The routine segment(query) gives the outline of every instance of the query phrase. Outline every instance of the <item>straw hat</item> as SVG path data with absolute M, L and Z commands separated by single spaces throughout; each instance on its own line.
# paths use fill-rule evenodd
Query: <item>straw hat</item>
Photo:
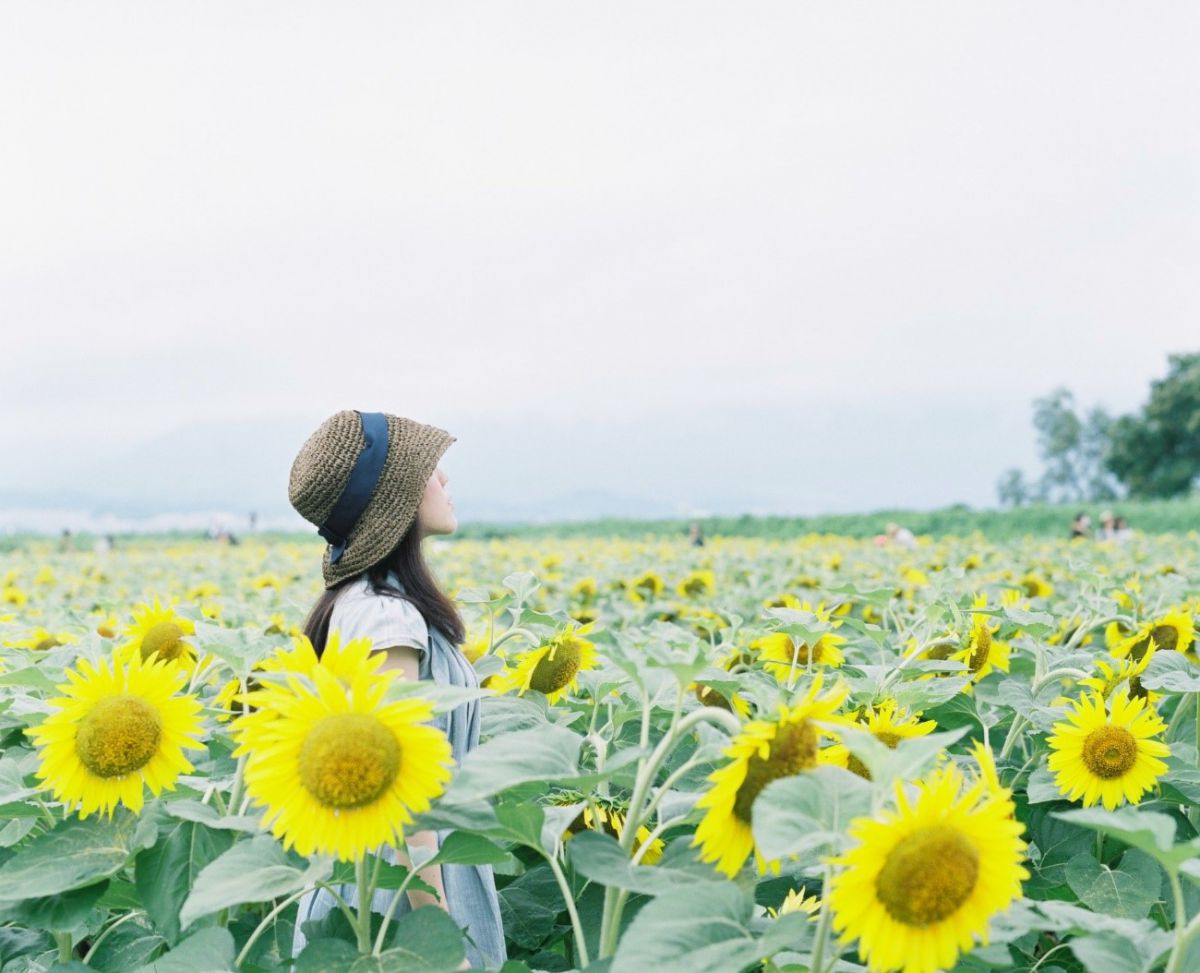
M 428 480 L 443 454 L 457 438 L 442 429 L 393 415 L 343 410 L 326 419 L 302 446 L 291 467 L 288 492 L 291 505 L 329 541 L 322 563 L 326 589 L 380 561 L 397 546 L 414 521 Z

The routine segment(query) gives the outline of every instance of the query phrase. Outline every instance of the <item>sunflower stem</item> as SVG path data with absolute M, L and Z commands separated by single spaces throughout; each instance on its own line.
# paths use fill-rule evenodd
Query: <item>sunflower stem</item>
M 832 917 L 829 901 L 830 886 L 832 878 L 832 866 L 825 864 L 823 868 L 823 873 L 820 916 L 815 937 L 811 968 L 814 973 L 822 973 L 824 965 L 824 955 L 829 934 Z
M 1174 903 L 1174 944 L 1164 973 L 1181 973 L 1183 960 L 1191 941 L 1200 929 L 1200 913 L 1185 925 L 1186 908 L 1183 890 L 1178 874 L 1174 870 L 1166 869 L 1167 875 L 1171 885 Z
M 125 922 L 129 920 L 146 914 L 141 910 L 135 909 L 110 924 L 92 941 L 88 949 L 82 959 L 82 962 L 87 965 L 91 957 L 97 949 L 109 935 L 110 933 Z
M 383 916 L 379 930 L 374 944 L 373 955 L 379 955 L 382 951 L 388 929 L 395 909 L 401 898 L 405 893 L 411 880 L 417 874 L 417 870 L 411 866 L 411 857 L 410 859 L 410 868 L 391 898 Z
M 68 963 L 73 959 L 73 946 L 71 934 L 63 932 L 54 933 L 54 937 L 58 947 L 59 962 Z
M 234 962 L 234 968 L 239 969 L 248 956 L 251 949 L 275 918 L 283 911 L 310 891 L 309 889 L 304 889 L 286 898 L 269 912 L 250 935 Z
M 370 909 L 372 893 L 367 868 L 365 853 L 356 863 L 357 895 L 357 920 L 356 927 L 358 948 L 360 955 L 369 955 L 372 945 L 370 936 L 371 914 Z
M 545 855 L 547 861 L 559 886 L 562 895 L 570 918 L 573 932 L 575 949 L 581 968 L 586 968 L 590 962 L 586 943 L 580 919 L 569 884 L 558 861 L 556 853 L 550 852 Z
M 1023 728 L 1026 721 L 1023 716 L 1017 714 L 1014 718 L 1002 749 L 999 755 L 1000 759 L 1006 759 L 1013 749 L 1019 737 L 1020 732 Z

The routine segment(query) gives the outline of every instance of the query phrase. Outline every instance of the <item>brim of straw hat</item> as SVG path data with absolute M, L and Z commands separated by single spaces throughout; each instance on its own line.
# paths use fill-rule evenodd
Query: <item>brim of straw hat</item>
M 384 558 L 397 546 L 414 523 L 429 478 L 443 455 L 456 438 L 445 430 L 388 414 L 389 450 L 378 483 L 367 506 L 348 536 L 345 551 L 336 564 L 331 562 L 333 547 L 327 547 L 323 557 L 322 566 L 325 588 L 330 589 L 345 579 L 360 573 Z

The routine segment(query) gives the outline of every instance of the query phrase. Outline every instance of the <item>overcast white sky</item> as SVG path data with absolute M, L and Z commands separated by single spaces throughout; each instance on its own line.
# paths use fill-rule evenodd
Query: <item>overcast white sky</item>
M 995 476 L 1010 464 L 1034 465 L 1029 400 L 1059 384 L 1117 411 L 1136 407 L 1171 352 L 1200 349 L 1200 7 L 1193 3 L 580 3 L 6 3 L 0 11 L 0 393 L 0 493 L 84 486 L 89 473 L 156 486 L 152 444 L 204 429 L 276 429 L 259 480 L 274 490 L 305 432 L 338 408 L 384 409 L 454 430 L 459 492 L 478 506 L 592 490 L 707 508 L 820 510 L 993 501 Z M 187 473 L 218 501 L 235 487 L 219 454 Z

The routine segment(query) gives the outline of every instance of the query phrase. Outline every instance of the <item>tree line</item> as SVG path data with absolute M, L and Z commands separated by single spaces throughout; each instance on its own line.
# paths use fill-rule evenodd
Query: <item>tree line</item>
M 1200 487 L 1200 353 L 1170 354 L 1166 376 L 1152 382 L 1147 402 L 1135 413 L 1115 417 L 1099 406 L 1084 410 L 1068 389 L 1060 387 L 1033 402 L 1033 423 L 1044 471 L 1034 480 L 1018 469 L 1005 470 L 996 484 L 1001 505 L 1016 506 L 1031 502 L 1077 502 L 1113 500 L 1120 498 L 1168 498 L 1186 495 Z

